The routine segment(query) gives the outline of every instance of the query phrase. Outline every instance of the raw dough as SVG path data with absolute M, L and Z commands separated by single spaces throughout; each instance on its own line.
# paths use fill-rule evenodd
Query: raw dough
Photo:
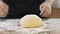
M 22 18 L 21 17 L 20 23 L 20 27 L 27 28 L 32 28 L 41 27 L 43 23 L 41 18 L 36 15 L 32 14 L 31 15 L 27 15 Z

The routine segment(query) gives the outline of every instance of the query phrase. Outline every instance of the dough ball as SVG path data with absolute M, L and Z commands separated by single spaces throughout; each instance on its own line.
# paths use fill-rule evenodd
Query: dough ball
M 20 27 L 28 28 L 32 28 L 41 27 L 43 23 L 41 18 L 36 15 L 32 14 L 30 15 L 25 15 L 22 19 L 21 17 L 20 23 Z

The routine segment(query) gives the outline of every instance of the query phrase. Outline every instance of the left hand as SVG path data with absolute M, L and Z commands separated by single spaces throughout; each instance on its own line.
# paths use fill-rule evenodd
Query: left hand
M 8 5 L 3 2 L 0 2 L 0 17 L 6 17 L 8 13 L 8 9 L 9 9 Z
M 40 14 L 41 17 L 49 17 L 51 14 L 51 5 L 49 3 L 45 2 L 43 2 L 40 6 L 41 13 Z

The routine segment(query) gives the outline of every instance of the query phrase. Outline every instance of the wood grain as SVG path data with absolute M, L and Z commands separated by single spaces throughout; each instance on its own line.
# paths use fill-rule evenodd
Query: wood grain
M 60 8 L 52 8 L 52 13 L 50 17 L 53 18 L 60 18 Z

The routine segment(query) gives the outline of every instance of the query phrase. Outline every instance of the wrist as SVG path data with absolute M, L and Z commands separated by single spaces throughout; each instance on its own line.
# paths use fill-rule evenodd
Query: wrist
M 48 5 L 52 5 L 52 3 L 46 1 L 44 2 Z
M 47 0 L 44 2 L 50 5 L 52 5 L 54 1 L 55 0 L 51 0 L 49 1 Z

